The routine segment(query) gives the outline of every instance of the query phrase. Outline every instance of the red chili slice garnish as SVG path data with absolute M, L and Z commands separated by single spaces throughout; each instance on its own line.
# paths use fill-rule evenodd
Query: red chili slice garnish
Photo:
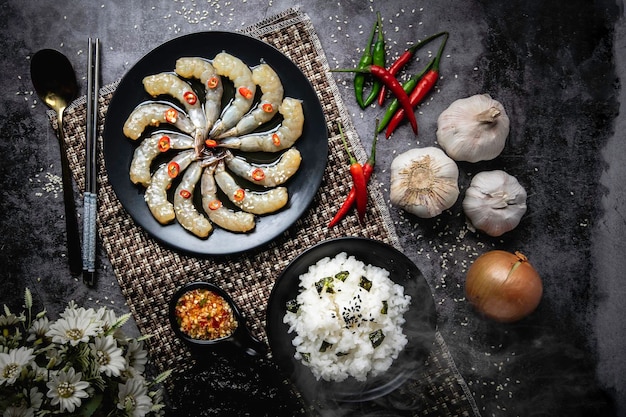
M 252 99 L 254 94 L 253 93 L 251 90 L 246 87 L 240 87 L 238 91 L 239 91 L 239 94 L 243 96 L 246 99 Z
M 180 165 L 176 162 L 173 161 L 168 164 L 168 174 L 170 178 L 176 178 L 178 175 L 180 171 Z
M 185 100 L 188 104 L 192 105 L 196 104 L 197 100 L 197 95 L 190 91 L 188 91 L 184 93 L 183 96 Z
M 217 87 L 219 83 L 219 78 L 215 76 L 214 76 L 207 80 L 207 87 L 211 89 L 213 89 Z
M 271 103 L 266 103 L 262 105 L 262 107 L 263 111 L 267 113 L 272 113 L 273 111 L 273 107 Z
M 167 152 L 171 147 L 171 143 L 170 138 L 166 135 L 164 135 L 159 139 L 158 144 L 158 150 L 161 152 Z
M 212 139 L 206 139 L 205 141 L 205 145 L 210 148 L 215 148 L 217 145 L 217 141 Z
M 222 205 L 221 201 L 216 199 L 209 202 L 208 207 L 211 210 L 215 210 L 219 209 Z
M 177 110 L 173 109 L 174 108 L 169 108 L 169 109 L 165 111 L 165 120 L 170 123 L 176 123 L 178 114 Z
M 279 135 L 276 133 L 275 132 L 272 136 L 272 143 L 276 146 L 280 146 L 281 143 Z
M 241 189 L 239 189 L 234 193 L 233 197 L 234 201 L 239 202 L 243 201 L 245 197 L 245 190 Z
M 251 173 L 251 177 L 256 181 L 260 181 L 264 179 L 265 178 L 265 174 L 262 168 L 255 168 Z
M 179 193 L 182 198 L 187 199 L 191 197 L 191 192 L 185 189 L 182 189 Z

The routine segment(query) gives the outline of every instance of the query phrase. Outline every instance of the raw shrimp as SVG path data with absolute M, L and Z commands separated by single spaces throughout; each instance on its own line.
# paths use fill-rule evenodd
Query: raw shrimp
M 216 137 L 226 130 L 234 126 L 250 109 L 253 103 L 256 91 L 256 85 L 252 79 L 252 72 L 248 66 L 238 58 L 225 52 L 221 52 L 215 56 L 212 63 L 218 74 L 227 77 L 233 82 L 235 93 L 233 101 L 228 104 L 215 124 L 209 134 L 212 137 Z
M 229 152 L 225 158 L 226 164 L 231 171 L 238 176 L 256 184 L 262 185 L 266 187 L 273 187 L 285 183 L 290 177 L 296 173 L 302 160 L 300 152 L 295 148 L 290 148 L 279 157 L 278 160 L 270 164 L 254 164 L 249 162 L 242 158 L 238 157 Z
M 287 188 L 283 187 L 273 188 L 266 191 L 260 192 L 241 188 L 237 183 L 230 173 L 226 171 L 224 162 L 220 160 L 217 165 L 214 176 L 216 182 L 219 187 L 228 197 L 230 201 L 246 212 L 260 215 L 270 213 L 276 212 L 286 205 L 288 198 Z
M 195 151 L 190 150 L 179 153 L 168 164 L 164 164 L 155 171 L 150 184 L 146 189 L 144 197 L 147 204 L 152 214 L 156 220 L 163 224 L 171 222 L 175 217 L 174 207 L 168 200 L 167 195 L 167 191 L 171 185 L 172 179 L 188 167 L 195 157 Z
M 211 164 L 204 169 L 201 180 L 201 185 L 202 205 L 210 220 L 221 228 L 234 232 L 246 232 L 252 230 L 255 226 L 255 220 L 253 214 L 241 211 L 235 211 L 223 206 L 223 203 L 217 198 L 217 187 L 215 182 L 214 175 L 216 164 Z
M 180 225 L 188 231 L 201 238 L 205 238 L 212 232 L 213 228 L 209 220 L 195 208 L 193 201 L 193 196 L 196 184 L 200 181 L 203 169 L 198 161 L 191 163 L 185 171 L 183 177 L 174 194 L 174 209 L 176 219 Z
M 275 152 L 290 148 L 301 135 L 303 130 L 304 120 L 304 115 L 301 101 L 297 99 L 286 97 L 283 101 L 278 110 L 284 118 L 277 129 L 265 132 L 246 135 L 239 137 L 226 138 L 218 142 L 218 145 L 233 149 L 238 149 L 245 152 L 254 152 L 258 151 L 267 152 Z
M 208 131 L 206 125 L 206 118 L 201 103 L 191 85 L 177 76 L 175 73 L 166 72 L 148 76 L 143 79 L 144 90 L 154 97 L 162 95 L 168 95 L 176 99 L 182 104 L 196 128 L 194 134 L 194 145 L 196 152 L 196 156 L 199 157 L 203 148 L 206 135 Z
M 276 114 L 283 99 L 284 91 L 282 84 L 279 77 L 273 69 L 267 63 L 263 63 L 252 69 L 252 79 L 255 84 L 258 85 L 262 92 L 259 102 L 253 110 L 241 118 L 236 126 L 221 134 L 214 139 L 243 135 L 251 132 L 263 124 L 269 122 Z
M 206 121 L 201 102 L 198 98 L 191 85 L 180 78 L 175 73 L 166 72 L 148 76 L 143 79 L 144 88 L 148 94 L 154 97 L 162 95 L 168 95 L 176 99 L 182 104 L 193 123 L 196 128 L 206 132 Z
M 149 137 L 143 140 L 139 146 L 135 149 L 130 168 L 130 178 L 133 183 L 137 184 L 141 184 L 147 187 L 151 181 L 151 173 L 150 169 L 153 161 L 158 155 L 171 149 L 191 149 L 194 145 L 194 139 L 189 136 L 180 133 L 160 131 L 154 133 Z
M 214 67 L 208 60 L 196 57 L 181 57 L 176 62 L 175 72 L 179 75 L 185 78 L 194 78 L 200 80 L 205 88 L 205 100 L 204 107 L 206 122 L 206 131 L 209 131 L 219 116 L 221 107 L 221 101 L 223 93 L 223 84 L 220 77 L 216 72 Z
M 176 127 L 182 131 L 191 135 L 195 130 L 194 125 L 187 115 L 179 109 L 169 104 L 154 102 L 145 102 L 137 106 L 129 116 L 124 124 L 123 131 L 126 136 L 134 141 L 140 138 L 144 130 L 148 126 L 160 126 L 160 124 L 170 124 Z

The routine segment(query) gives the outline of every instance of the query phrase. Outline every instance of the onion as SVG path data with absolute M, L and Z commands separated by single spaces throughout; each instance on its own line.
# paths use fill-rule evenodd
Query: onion
M 465 287 L 467 298 L 479 312 L 490 318 L 500 322 L 512 322 L 522 319 L 534 311 L 540 302 L 543 290 L 541 278 L 525 256 L 519 252 L 512 253 L 500 250 L 494 250 L 485 253 L 477 258 L 468 270 Z

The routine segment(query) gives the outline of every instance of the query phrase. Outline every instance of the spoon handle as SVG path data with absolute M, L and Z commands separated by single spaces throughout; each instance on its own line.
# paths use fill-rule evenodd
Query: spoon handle
M 77 219 L 71 173 L 67 156 L 63 128 L 63 115 L 64 109 L 60 109 L 57 113 L 58 134 L 62 174 L 62 180 L 65 214 L 68 257 L 70 272 L 73 276 L 79 275 L 82 271 L 82 258 L 80 241 L 78 223 Z

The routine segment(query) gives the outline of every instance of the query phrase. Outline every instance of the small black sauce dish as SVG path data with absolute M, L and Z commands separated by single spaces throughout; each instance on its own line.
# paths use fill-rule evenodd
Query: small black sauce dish
M 230 347 L 234 346 L 252 357 L 261 357 L 267 355 L 267 346 L 252 335 L 250 331 L 246 326 L 244 317 L 233 300 L 225 291 L 218 286 L 207 282 L 194 282 L 185 285 L 176 291 L 169 303 L 169 318 L 172 328 L 177 336 L 189 347 L 192 354 L 197 355 L 214 351 L 231 352 Z M 198 289 L 205 289 L 211 291 L 220 296 L 230 305 L 234 316 L 238 324 L 235 330 L 230 336 L 214 339 L 198 339 L 190 336 L 181 330 L 176 317 L 175 309 L 180 298 L 186 293 Z

